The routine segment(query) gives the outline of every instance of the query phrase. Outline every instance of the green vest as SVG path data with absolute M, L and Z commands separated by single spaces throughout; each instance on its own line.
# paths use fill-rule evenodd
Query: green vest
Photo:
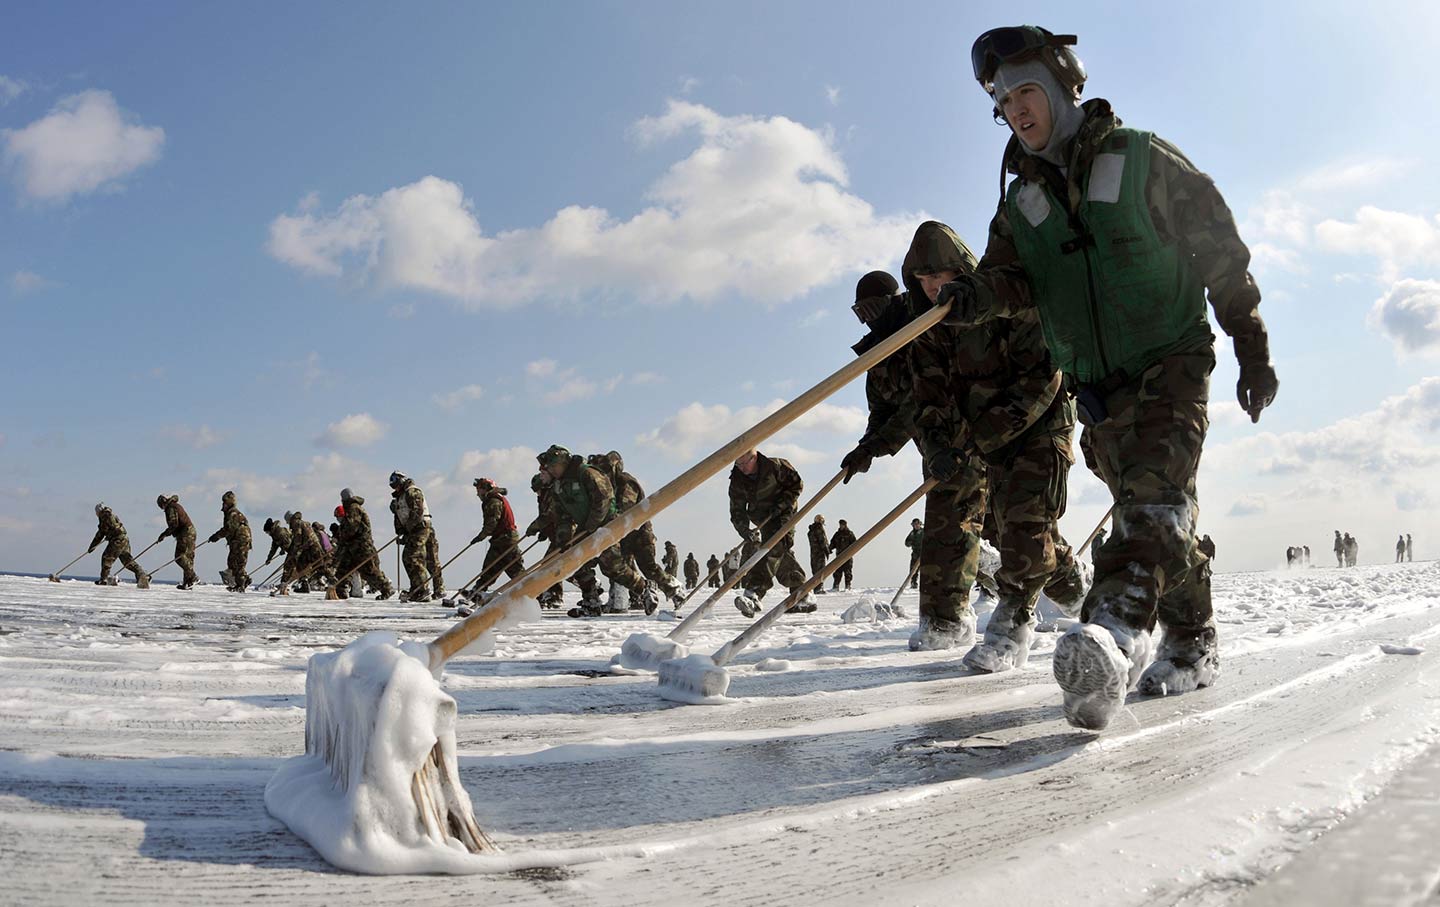
M 1080 185 L 1082 200 L 1073 222 L 1042 181 L 1013 180 L 1007 192 L 1006 205 L 1017 252 L 1029 280 L 1047 345 L 1059 368 L 1074 384 L 1091 385 L 1119 372 L 1132 379 L 1161 358 L 1212 341 L 1204 304 L 1204 290 L 1177 244 L 1161 240 L 1152 221 L 1146 197 L 1152 134 L 1120 127 L 1107 137 Z
M 584 458 L 574 454 L 570 473 L 563 478 L 552 482 L 557 502 L 565 514 L 578 526 L 584 526 L 591 509 L 590 494 L 587 485 L 578 478 L 581 470 L 593 468 L 584 464 Z M 618 510 L 612 497 L 609 508 L 609 517 L 615 516 Z

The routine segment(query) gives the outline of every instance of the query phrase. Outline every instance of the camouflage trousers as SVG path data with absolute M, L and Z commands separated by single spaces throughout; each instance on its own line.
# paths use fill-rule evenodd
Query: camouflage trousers
M 700 577 L 698 568 L 695 570 L 687 570 L 685 573 L 685 584 L 687 589 L 693 589 L 699 585 L 700 581 Z
M 919 592 L 919 610 L 922 617 L 954 621 L 970 610 L 969 597 L 978 573 L 982 525 L 986 508 L 988 487 L 985 466 L 972 456 L 950 480 L 939 484 L 926 495 L 924 515 L 925 530 L 920 551 Z
M 341 547 L 336 550 L 337 577 L 349 575 L 344 584 L 349 587 L 344 593 L 348 596 L 363 597 L 366 585 L 385 596 L 393 595 L 394 590 L 381 565 L 381 560 L 372 542 L 354 547 Z
M 303 549 L 296 547 L 285 561 L 281 581 L 282 585 L 301 580 L 310 581 L 333 580 L 333 565 L 321 546 L 317 544 L 312 547 Z
M 1105 400 L 1111 416 L 1103 423 L 1085 428 L 1080 443 L 1087 467 L 1106 483 L 1116 503 L 1112 533 L 1102 548 L 1094 553 L 1095 581 L 1082 611 L 1083 620 L 1117 620 L 1130 628 L 1151 630 L 1158 620 L 1171 630 L 1197 632 L 1213 627 L 1209 561 L 1199 549 L 1195 532 L 1198 515 L 1196 476 L 1208 423 L 1207 407 L 1209 376 L 1215 364 L 1213 351 L 1166 357 Z
M 125 569 L 131 570 L 138 579 L 143 571 L 137 561 L 133 558 L 127 537 L 120 540 L 108 542 L 102 553 L 100 580 L 108 579 L 113 564 L 118 559 Z
M 853 559 L 845 562 L 839 566 L 832 576 L 833 578 L 832 591 L 839 589 L 843 578 L 846 590 L 850 589 L 853 579 Z
M 250 580 L 248 572 L 248 557 L 252 546 L 248 538 L 242 538 L 229 542 L 227 558 L 227 567 L 231 580 L 231 591 L 243 591 L 248 587 Z
M 920 560 L 920 549 L 916 548 L 911 551 L 909 560 L 910 582 L 911 589 L 918 588 L 919 579 L 918 574 L 918 568 Z
M 427 540 L 425 544 L 425 563 L 433 585 L 433 593 L 436 598 L 443 597 L 445 592 L 442 571 L 442 562 L 439 551 L 438 540 L 432 527 L 427 527 Z
M 707 584 L 707 588 L 721 588 L 722 584 L 721 574 L 723 571 L 723 566 L 721 569 L 717 569 L 709 578 Z
M 603 599 L 603 592 L 595 576 L 595 568 L 599 568 L 600 573 L 608 579 L 627 589 L 631 593 L 638 596 L 645 585 L 645 579 L 632 564 L 630 559 L 622 550 L 622 545 L 614 545 L 583 566 L 572 576 L 570 581 L 578 585 L 586 599 L 597 600 Z
M 196 545 L 196 531 L 194 526 L 181 528 L 174 535 L 175 544 L 174 553 L 175 564 L 181 568 L 183 575 L 182 582 L 187 585 L 192 584 L 198 580 L 194 567 L 194 556 Z
M 619 547 L 626 559 L 633 561 L 633 567 L 638 567 L 639 573 L 654 583 L 662 590 L 665 597 L 672 599 L 680 595 L 680 589 L 672 575 L 666 573 L 656 559 L 656 538 L 651 524 L 647 522 L 639 529 L 632 532 L 623 539 Z
M 433 531 L 426 525 L 419 530 L 406 533 L 402 551 L 402 564 L 409 580 L 408 598 L 424 598 L 429 596 L 430 575 L 427 565 Z
M 742 581 L 744 591 L 758 599 L 762 598 L 777 582 L 789 590 L 794 590 L 805 584 L 806 574 L 793 554 L 794 532 L 790 531 L 745 575 Z M 747 539 L 741 553 L 742 565 L 760 548 L 754 541 Z M 790 518 L 791 514 L 782 514 L 773 521 L 781 526 Z
M 989 509 L 994 518 L 1001 564 L 995 575 L 999 602 L 996 613 L 1007 613 L 1016 625 L 1030 623 L 1041 588 L 1053 588 L 1066 601 L 1078 597 L 1080 573 L 1071 549 L 1059 531 L 1058 522 L 1066 510 L 1068 473 L 1073 461 L 1071 442 L 1074 416 L 1055 420 L 1047 429 L 1019 439 L 1006 449 L 1004 458 L 988 467 Z M 1061 590 L 1073 587 L 1068 595 Z
M 809 552 L 810 572 L 812 576 L 817 575 L 824 569 L 828 562 L 828 551 L 823 548 L 817 548 L 812 545 Z
M 475 589 L 482 590 L 488 589 L 499 577 L 502 573 L 512 578 L 519 576 L 524 570 L 523 557 L 518 557 L 521 539 L 518 532 L 513 531 L 506 533 L 497 533 L 491 537 L 483 564 L 481 575 Z

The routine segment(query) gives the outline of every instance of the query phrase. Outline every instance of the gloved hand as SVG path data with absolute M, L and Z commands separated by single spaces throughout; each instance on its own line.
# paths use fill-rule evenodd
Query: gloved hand
M 96 545 L 91 545 L 87 550 L 87 554 L 90 553 L 94 552 L 98 546 Z
M 926 471 L 930 478 L 943 482 L 949 481 L 959 472 L 963 464 L 963 460 L 959 451 L 953 448 L 945 448 L 931 454 L 925 458 L 925 464 Z
M 212 543 L 218 541 L 222 536 L 222 532 L 218 531 L 209 537 L 207 541 Z
M 945 324 L 957 326 L 968 326 L 975 323 L 979 289 L 977 278 L 972 274 L 960 274 L 955 280 L 945 284 L 940 288 L 936 301 L 937 305 L 950 304 L 950 310 L 942 320 Z
M 472 540 L 470 544 L 473 545 L 480 543 L 484 537 L 484 532 L 476 535 Z
M 162 532 L 158 537 L 157 535 L 156 543 L 163 541 L 166 536 L 166 532 Z
M 1256 332 L 1238 335 L 1234 339 L 1234 347 L 1241 374 L 1237 383 L 1237 400 L 1242 409 L 1251 417 L 1252 423 L 1258 423 L 1261 411 L 1272 403 L 1278 391 L 1278 378 L 1269 357 L 1268 338 L 1262 329 Z
M 397 535 L 397 543 L 402 547 L 407 544 L 407 538 L 405 534 L 401 533 Z
M 854 449 L 845 455 L 841 462 L 841 467 L 846 471 L 842 483 L 847 484 L 853 476 L 868 471 L 873 462 L 874 455 L 862 445 L 857 445 Z

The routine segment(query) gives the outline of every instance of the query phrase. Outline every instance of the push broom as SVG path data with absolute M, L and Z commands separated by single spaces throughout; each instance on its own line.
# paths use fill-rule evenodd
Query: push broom
M 649 633 L 632 633 L 622 645 L 621 652 L 612 658 L 611 667 L 632 671 L 657 671 L 662 662 L 687 657 L 690 649 L 683 644 L 700 620 L 731 590 L 740 582 L 747 572 L 763 560 L 774 546 L 799 524 L 842 479 L 846 471 L 842 469 L 833 478 L 781 527 L 760 545 L 723 585 L 666 636 L 662 637 Z
M 455 757 L 456 701 L 441 689 L 438 679 L 446 662 L 488 632 L 513 621 L 540 618 L 536 596 L 606 550 L 839 389 L 943 319 L 949 306 L 939 306 L 925 313 L 660 489 L 598 530 L 429 643 L 403 642 L 391 632 L 373 631 L 341 650 L 312 656 L 307 667 L 305 755 L 284 762 L 266 787 L 266 809 L 337 867 L 364 873 L 460 872 L 475 867 L 468 854 L 492 853 L 498 849 L 475 821 L 470 799 L 460 782 Z
M 804 584 L 711 656 L 692 655 L 663 662 L 659 666 L 659 689 L 661 697 L 671 701 L 693 704 L 710 704 L 723 702 L 731 678 L 725 666 L 785 614 L 789 607 L 821 584 L 939 483 L 932 479 L 925 482 Z

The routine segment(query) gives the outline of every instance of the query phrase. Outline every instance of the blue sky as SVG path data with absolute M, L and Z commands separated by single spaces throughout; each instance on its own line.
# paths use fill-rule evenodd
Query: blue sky
M 1419 556 L 1434 553 L 1427 527 L 1439 484 L 1440 371 L 1440 200 L 1428 99 L 1440 83 L 1440 10 L 1420 4 L 1013 4 L 1003 18 L 970 3 L 644 4 L 640 3 L 391 5 L 30 4 L 11 12 L 0 40 L 0 304 L 9 343 L 0 401 L 0 570 L 50 571 L 88 542 L 97 498 L 113 505 L 141 546 L 160 530 L 156 493 L 179 493 L 205 533 L 217 526 L 219 493 L 234 486 L 254 524 L 297 504 L 321 519 L 349 484 L 383 508 L 392 467 L 417 476 L 433 497 L 443 549 L 453 553 L 481 519 L 468 479 L 486 473 L 509 485 L 522 520 L 532 515 L 532 452 L 557 441 L 583 451 L 617 448 L 651 490 L 724 441 L 773 401 L 788 398 L 842 364 L 860 331 L 848 309 L 854 279 L 873 266 L 897 267 L 912 228 L 927 216 L 947 221 L 979 248 L 995 202 L 1003 131 L 968 73 L 968 45 L 981 29 L 1024 20 L 1078 33 L 1093 96 L 1109 98 L 1128 124 L 1162 133 L 1218 181 L 1251 244 L 1283 390 L 1257 428 L 1237 418 L 1233 358 L 1223 337 L 1200 503 L 1224 570 L 1273 567 L 1288 543 L 1325 548 L 1334 527 L 1358 533 L 1364 558 L 1382 559 L 1398 530 L 1415 533 Z M 864 398 L 855 386 L 777 444 L 818 488 L 858 436 Z M 918 458 L 906 453 L 837 493 L 821 512 L 865 526 L 919 482 Z M 721 478 L 656 522 L 659 533 L 703 558 L 731 543 Z M 905 567 L 899 526 L 856 564 L 861 584 L 895 584 Z M 1066 532 L 1081 537 L 1103 511 L 1103 491 L 1077 466 Z M 223 559 L 208 547 L 199 560 L 209 579 Z

